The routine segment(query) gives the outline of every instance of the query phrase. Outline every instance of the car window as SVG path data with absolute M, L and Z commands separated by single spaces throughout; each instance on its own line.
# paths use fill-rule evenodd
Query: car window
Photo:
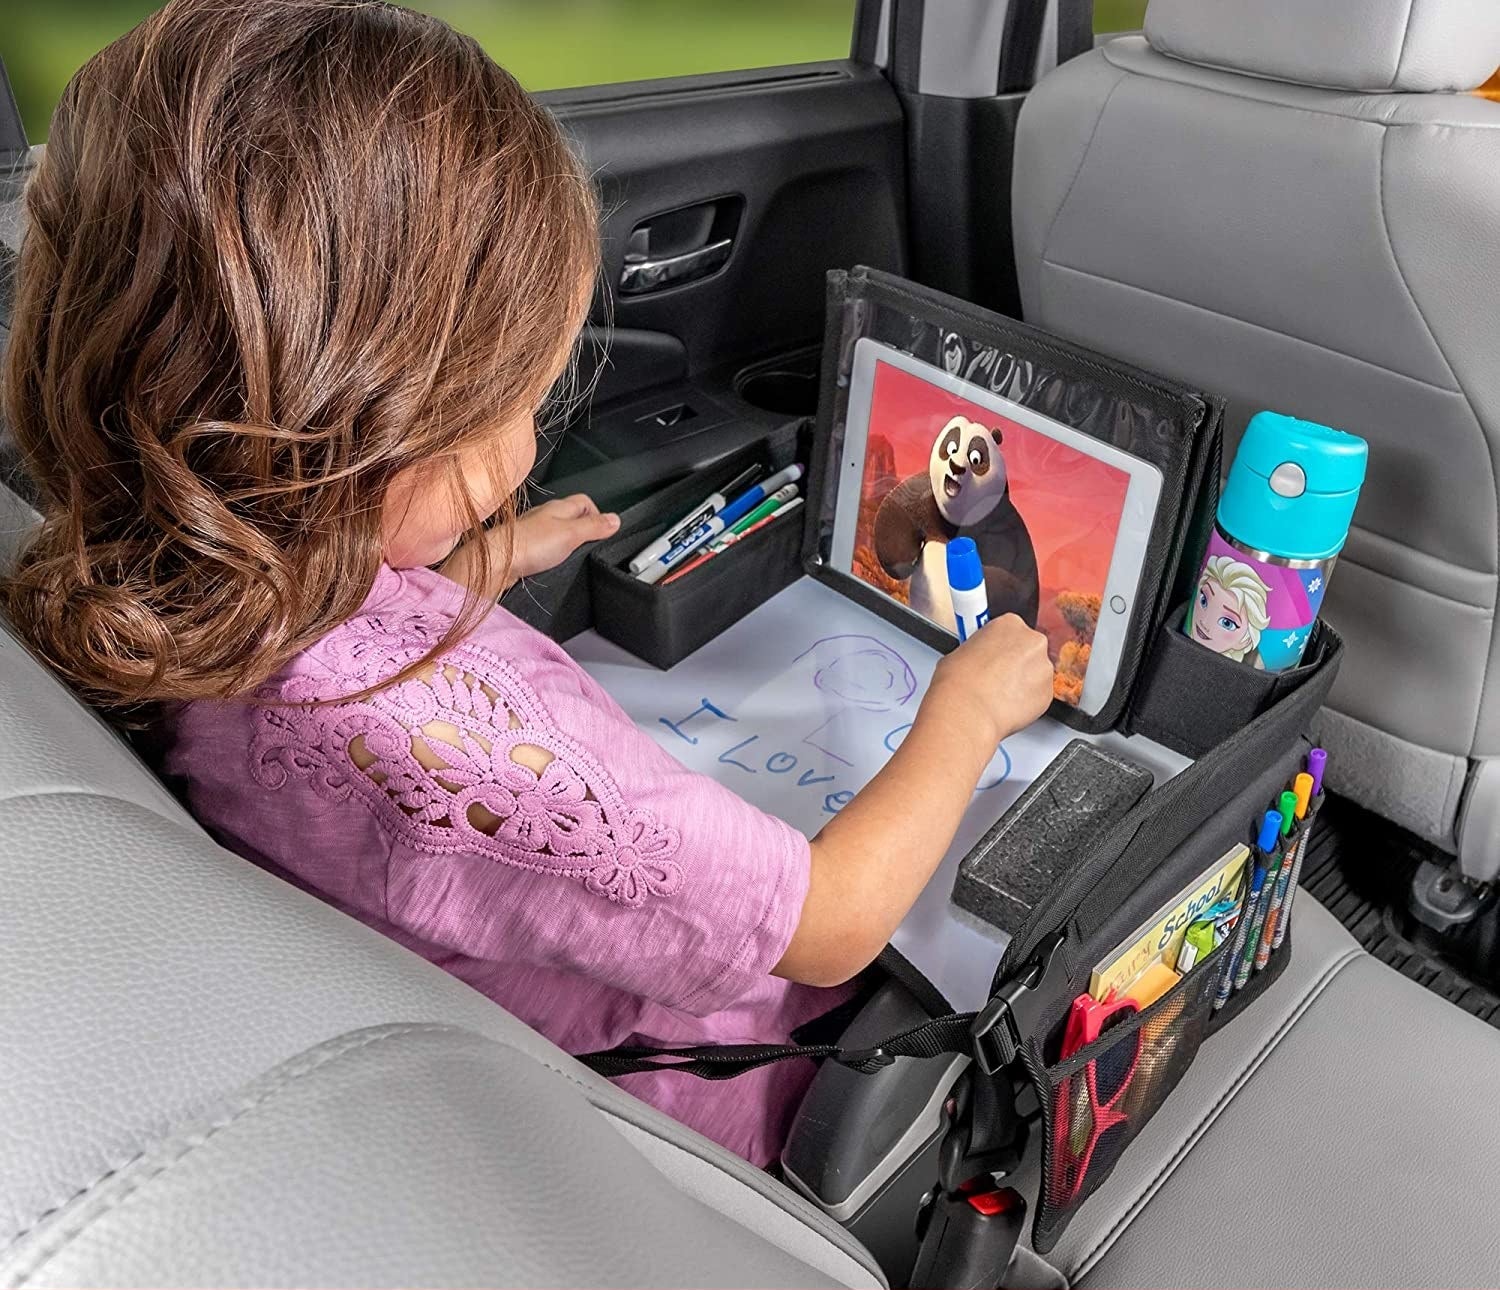
M 1094 29 L 1097 34 L 1140 30 L 1143 25 L 1147 0 L 1094 0 Z
M 530 89 L 536 90 L 846 58 L 849 53 L 856 0 L 412 0 L 410 6 L 436 15 L 473 36 Z M 7 3 L 0 27 L 0 46 L 31 140 L 44 141 L 49 117 L 68 78 L 87 58 L 159 7 L 160 0 L 81 0 L 77 3 Z

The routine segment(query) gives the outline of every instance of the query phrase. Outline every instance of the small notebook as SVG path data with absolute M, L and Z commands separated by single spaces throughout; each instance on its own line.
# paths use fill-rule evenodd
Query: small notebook
M 1248 846 L 1238 844 L 1219 859 L 1100 961 L 1091 976 L 1089 994 L 1101 1002 L 1113 994 L 1122 995 L 1134 980 L 1154 962 L 1175 963 L 1189 925 L 1220 900 L 1234 895 L 1250 854 Z

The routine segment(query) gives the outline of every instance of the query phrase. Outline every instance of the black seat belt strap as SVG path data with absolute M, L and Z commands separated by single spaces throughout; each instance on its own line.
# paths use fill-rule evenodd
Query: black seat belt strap
M 845 1049 L 833 1044 L 794 1045 L 710 1045 L 676 1048 L 628 1045 L 577 1056 L 580 1062 L 602 1076 L 611 1077 L 654 1071 L 670 1070 L 710 1080 L 728 1079 L 760 1067 L 799 1058 L 828 1059 L 865 1074 L 891 1064 L 898 1057 L 930 1058 L 947 1053 L 969 1053 L 972 1047 L 971 1030 L 976 1013 L 952 1013 L 922 1023 L 871 1047 Z

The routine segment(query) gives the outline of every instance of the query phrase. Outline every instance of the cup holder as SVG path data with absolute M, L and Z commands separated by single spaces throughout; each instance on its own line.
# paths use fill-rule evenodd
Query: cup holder
M 735 392 L 744 401 L 761 410 L 783 416 L 811 416 L 816 413 L 819 393 L 819 353 L 815 350 L 787 356 L 764 365 L 741 372 L 735 383 Z

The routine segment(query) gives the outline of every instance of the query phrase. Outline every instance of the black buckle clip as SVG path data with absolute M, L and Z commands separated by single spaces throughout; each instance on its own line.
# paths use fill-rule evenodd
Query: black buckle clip
M 892 1065 L 896 1058 L 879 1045 L 870 1048 L 845 1050 L 836 1057 L 837 1062 L 862 1074 L 869 1074 L 878 1069 Z
M 1050 997 L 1051 990 L 1046 989 L 1061 964 L 1058 953 L 1063 941 L 1062 933 L 1056 933 L 1042 945 L 1040 961 L 994 996 L 977 1014 L 970 1030 L 975 1061 L 984 1075 L 995 1076 L 1014 1061 L 1026 1037 L 1034 1031 L 1038 1018 L 1035 1014 L 1039 992 Z

